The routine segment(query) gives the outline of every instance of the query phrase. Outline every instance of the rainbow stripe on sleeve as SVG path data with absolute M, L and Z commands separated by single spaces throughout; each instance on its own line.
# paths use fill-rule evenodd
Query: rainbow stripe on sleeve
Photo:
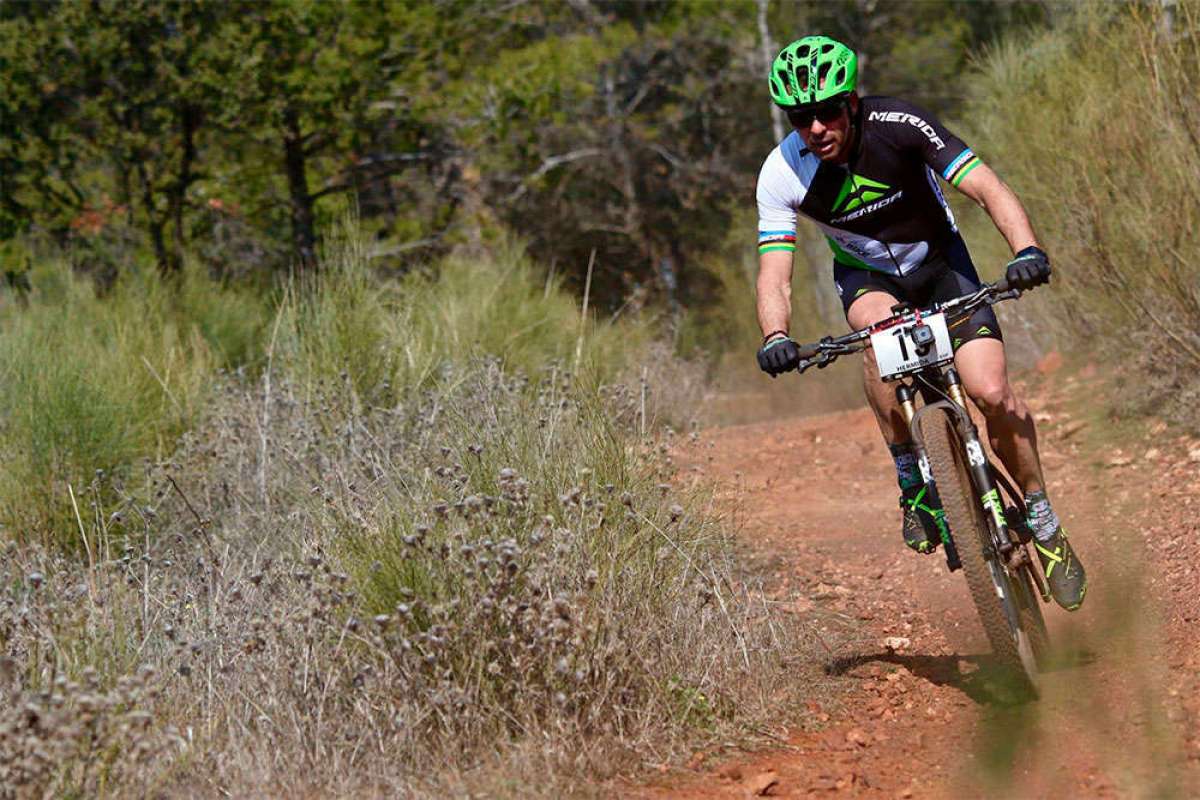
M 795 251 L 796 236 L 794 231 L 760 231 L 758 238 L 758 250 L 760 255 L 765 253 L 778 251 L 791 252 Z
M 973 170 L 983 162 L 968 148 L 952 161 L 942 173 L 942 177 L 957 188 L 962 180 Z

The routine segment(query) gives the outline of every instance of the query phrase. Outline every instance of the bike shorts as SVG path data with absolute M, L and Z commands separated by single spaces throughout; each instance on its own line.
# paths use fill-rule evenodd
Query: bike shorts
M 962 237 L 955 234 L 944 251 L 945 257 L 922 265 L 906 276 L 897 276 L 834 262 L 834 280 L 845 314 L 857 298 L 872 291 L 886 292 L 901 301 L 905 301 L 919 308 L 926 308 L 935 302 L 942 302 L 973 292 L 981 287 L 981 282 Z M 973 339 L 990 338 L 1003 341 L 1001 328 L 992 306 L 984 306 L 965 319 L 960 321 L 949 329 L 954 350 Z

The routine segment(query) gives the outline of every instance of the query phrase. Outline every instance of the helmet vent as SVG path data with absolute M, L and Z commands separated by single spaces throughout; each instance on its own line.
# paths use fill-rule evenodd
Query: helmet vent
M 827 63 L 823 63 L 818 68 L 818 76 L 817 85 L 815 88 L 819 89 L 824 87 L 831 65 Z
M 806 66 L 802 66 L 798 68 L 796 75 L 799 87 L 801 91 L 806 91 L 809 86 L 809 68 Z

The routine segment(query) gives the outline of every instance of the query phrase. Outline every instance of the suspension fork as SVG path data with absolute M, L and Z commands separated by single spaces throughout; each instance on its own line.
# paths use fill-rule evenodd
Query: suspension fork
M 994 544 L 1000 550 L 999 555 L 1007 560 L 1014 546 L 997 485 L 993 478 L 977 428 L 971 420 L 966 404 L 960 377 L 954 367 L 949 367 L 945 372 L 947 392 L 955 403 L 938 403 L 953 411 L 952 416 L 963 443 L 972 480 L 984 509 L 993 519 L 999 538 Z
M 958 417 L 958 426 L 965 445 L 974 481 L 985 509 L 994 519 L 998 538 L 995 543 L 999 556 L 1014 574 L 1023 567 L 1028 567 L 1034 584 L 1045 600 L 1049 599 L 1049 589 L 1040 570 L 1033 568 L 1028 549 L 1024 547 L 1021 537 L 1009 522 L 999 488 L 1000 482 L 1005 480 L 986 459 L 976 426 L 971 422 L 959 376 L 955 368 L 951 367 L 946 372 L 948 393 L 963 412 Z M 1015 498 L 1018 494 L 1009 486 L 1009 491 Z
M 896 389 L 896 396 L 902 415 L 912 435 L 913 446 L 922 478 L 931 495 L 936 495 L 936 488 L 923 441 L 913 426 L 913 421 L 916 416 L 915 393 L 910 385 L 901 383 Z M 940 534 L 949 570 L 954 571 L 961 568 L 961 562 L 951 534 L 943 516 L 939 526 Z

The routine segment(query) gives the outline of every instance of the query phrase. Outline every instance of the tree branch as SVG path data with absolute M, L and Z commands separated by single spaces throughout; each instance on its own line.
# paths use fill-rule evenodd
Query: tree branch
M 634 238 L 634 233 L 629 230 L 628 227 L 608 224 L 590 224 L 580 226 L 580 230 L 586 232 L 604 232 L 617 234 L 631 238 Z
M 330 180 L 320 189 L 310 194 L 310 198 L 314 201 L 325 196 L 350 189 L 354 186 L 353 178 L 355 170 L 382 164 L 392 164 L 387 169 L 372 171 L 367 175 L 370 180 L 377 180 L 401 172 L 414 162 L 431 160 L 437 153 L 425 152 L 388 154 L 363 159 L 357 162 L 352 169 Z
M 505 198 L 505 202 L 513 202 L 521 198 L 529 189 L 529 181 L 535 180 L 561 165 L 604 154 L 604 150 L 600 148 L 582 148 L 577 150 L 544 159 L 542 163 L 537 170 L 522 179 L 521 185 Z
M 626 105 L 623 111 L 623 116 L 630 116 L 636 108 L 645 98 L 648 94 L 652 84 L 648 81 L 642 84 L 642 85 L 634 96 Z
M 649 148 L 658 154 L 673 167 L 681 171 L 687 171 L 693 168 L 677 156 L 671 153 L 667 148 L 662 145 L 657 143 L 649 144 Z

